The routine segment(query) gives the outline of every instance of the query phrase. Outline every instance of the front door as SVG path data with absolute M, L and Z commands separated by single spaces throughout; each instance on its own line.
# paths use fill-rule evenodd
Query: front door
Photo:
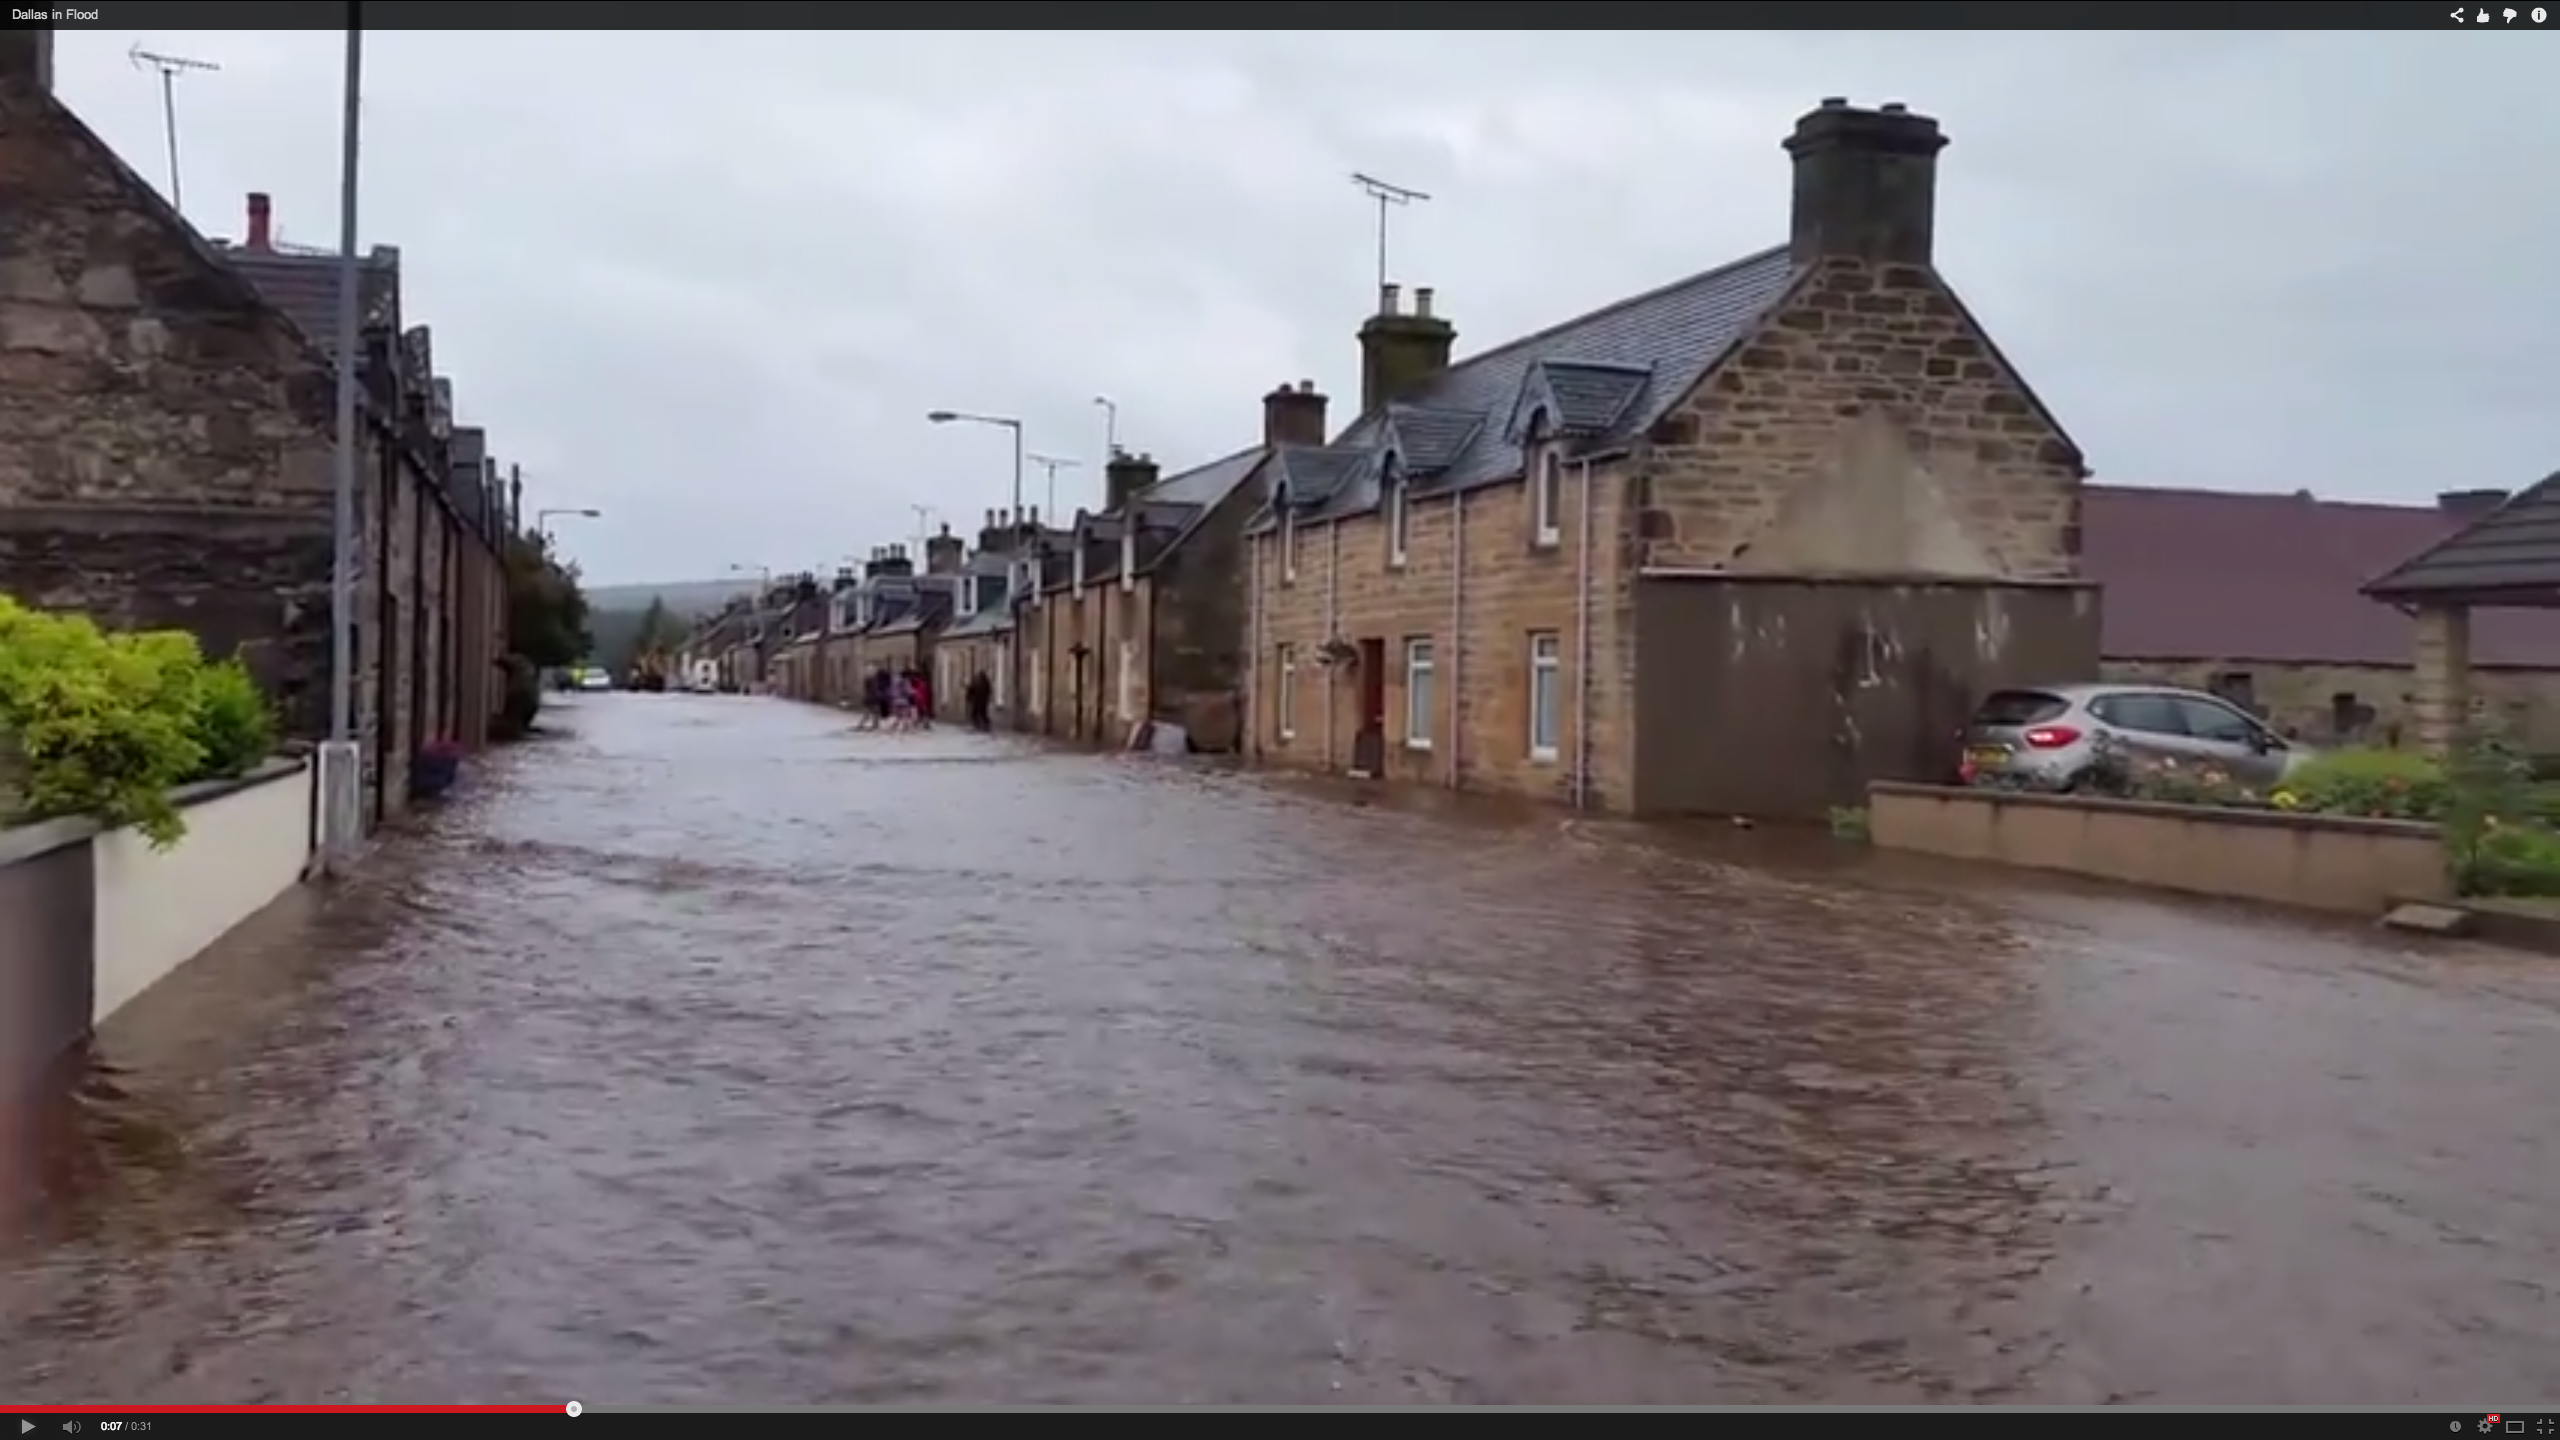
M 1357 664 L 1358 725 L 1353 737 L 1352 770 L 1373 777 L 1382 776 L 1385 750 L 1385 654 L 1383 638 L 1365 638 L 1359 642 Z

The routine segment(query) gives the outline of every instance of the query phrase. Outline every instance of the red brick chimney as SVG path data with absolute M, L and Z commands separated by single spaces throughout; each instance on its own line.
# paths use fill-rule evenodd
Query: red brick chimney
M 249 192 L 246 198 L 247 226 L 243 247 L 251 251 L 266 252 L 272 249 L 272 199 L 266 192 Z

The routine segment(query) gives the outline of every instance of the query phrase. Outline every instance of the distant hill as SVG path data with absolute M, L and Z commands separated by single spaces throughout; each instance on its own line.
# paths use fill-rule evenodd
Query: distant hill
M 716 611 L 731 597 L 744 594 L 755 588 L 751 578 L 587 587 L 585 592 L 591 611 L 643 611 L 653 598 L 661 599 L 671 613 L 687 619 Z

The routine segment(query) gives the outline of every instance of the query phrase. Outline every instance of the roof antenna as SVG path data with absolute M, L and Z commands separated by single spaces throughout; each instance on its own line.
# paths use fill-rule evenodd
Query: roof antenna
M 157 71 L 161 80 L 169 180 L 169 196 L 172 208 L 183 213 L 179 159 L 179 142 L 174 99 L 174 81 L 180 73 L 189 71 L 218 72 L 221 66 L 213 62 L 148 51 L 137 43 L 129 52 L 129 59 L 136 69 L 150 68 Z
M 1390 183 L 1361 172 L 1353 172 L 1350 178 L 1378 205 L 1377 234 L 1377 282 L 1381 292 L 1388 281 L 1389 210 L 1391 206 L 1405 206 L 1417 201 L 1428 202 L 1432 197 L 1427 193 Z

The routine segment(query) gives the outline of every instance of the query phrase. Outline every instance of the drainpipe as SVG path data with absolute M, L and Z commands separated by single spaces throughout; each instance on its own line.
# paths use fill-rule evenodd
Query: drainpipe
M 1449 654 L 1450 679 L 1448 708 L 1449 716 L 1446 774 L 1446 785 L 1454 791 L 1460 787 L 1460 757 L 1461 729 L 1459 718 L 1464 690 L 1463 660 L 1464 650 L 1463 607 L 1465 550 L 1464 523 L 1465 491 L 1458 491 L 1452 495 L 1452 580 L 1450 606 L 1451 648 Z
M 1328 541 L 1328 558 L 1324 613 L 1325 644 L 1329 646 L 1337 638 L 1335 633 L 1338 625 L 1337 590 L 1339 547 L 1339 525 L 1329 522 L 1327 527 Z M 1324 667 L 1327 677 L 1324 733 L 1324 766 L 1329 770 L 1334 765 L 1337 700 L 1337 680 L 1338 664 L 1330 663 Z
M 1592 524 L 1594 509 L 1591 462 L 1586 458 L 1579 463 L 1581 509 L 1578 540 L 1576 612 L 1577 642 L 1576 650 L 1575 745 L 1572 802 L 1577 810 L 1588 808 L 1589 726 L 1590 701 Z
M 1243 671 L 1246 747 L 1248 756 L 1257 762 L 1263 757 L 1263 747 L 1259 708 L 1260 670 L 1265 650 L 1262 625 L 1262 538 L 1257 536 L 1248 538 L 1248 596 L 1246 664 Z

